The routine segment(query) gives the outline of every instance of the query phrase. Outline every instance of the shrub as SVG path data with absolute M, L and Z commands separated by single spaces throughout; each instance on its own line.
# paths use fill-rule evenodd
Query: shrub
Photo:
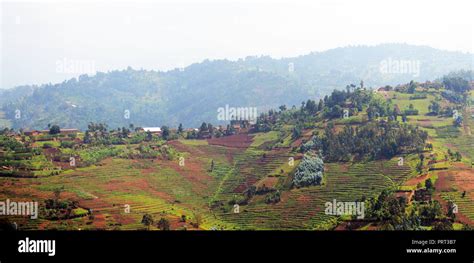
M 279 192 L 278 190 L 269 194 L 265 197 L 265 203 L 270 204 L 272 204 L 280 202 L 281 198 L 280 190 Z

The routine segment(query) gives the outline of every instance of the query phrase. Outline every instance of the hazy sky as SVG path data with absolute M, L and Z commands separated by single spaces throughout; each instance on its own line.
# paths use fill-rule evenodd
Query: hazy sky
M 446 50 L 453 50 L 473 53 L 474 7 L 471 0 L 428 1 L 402 0 L 387 1 L 375 0 L 273 1 L 269 0 L 199 1 L 88 1 L 1 1 L 1 71 L 0 88 L 26 84 L 56 83 L 90 71 L 108 71 L 127 67 L 162 70 L 185 66 L 206 59 L 235 59 L 251 55 L 269 55 L 276 58 L 301 55 L 314 51 L 321 51 L 337 47 L 352 45 L 373 45 L 383 43 L 405 43 L 430 46 Z

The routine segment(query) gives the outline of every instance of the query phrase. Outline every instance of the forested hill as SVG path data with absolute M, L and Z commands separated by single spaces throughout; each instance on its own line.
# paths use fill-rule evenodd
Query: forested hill
M 93 76 L 83 76 L 54 85 L 24 86 L 1 92 L 0 101 L 5 118 L 15 128 L 44 128 L 49 124 L 57 124 L 63 127 L 85 128 L 89 122 L 107 122 L 111 128 L 126 126 L 131 123 L 137 126 L 158 126 L 167 125 L 176 127 L 180 123 L 186 126 L 197 126 L 204 121 L 219 124 L 216 111 L 220 107 L 257 107 L 259 113 L 283 105 L 299 105 L 303 100 L 320 98 L 335 89 L 342 89 L 349 83 L 359 83 L 362 79 L 367 87 L 376 87 L 388 84 L 397 84 L 438 78 L 452 71 L 472 68 L 474 55 L 457 52 L 442 51 L 428 47 L 399 44 L 386 44 L 372 47 L 363 46 L 339 48 L 292 58 L 275 59 L 268 57 L 249 57 L 235 61 L 221 60 L 211 61 L 207 60 L 184 68 L 163 72 L 130 69 L 97 74 Z M 411 68 L 400 68 L 401 63 Z

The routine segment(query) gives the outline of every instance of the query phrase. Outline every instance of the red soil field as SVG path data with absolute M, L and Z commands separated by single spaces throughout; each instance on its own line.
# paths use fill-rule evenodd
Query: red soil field
M 417 185 L 419 183 L 420 183 L 424 184 L 425 180 L 426 180 L 430 177 L 426 174 L 424 175 L 413 178 L 410 179 L 406 181 L 404 185 L 410 186 Z
M 253 140 L 253 137 L 248 135 L 249 134 L 239 134 L 235 135 L 229 136 L 224 137 L 208 139 L 208 144 L 212 145 L 216 145 L 233 148 L 248 148 L 251 144 Z

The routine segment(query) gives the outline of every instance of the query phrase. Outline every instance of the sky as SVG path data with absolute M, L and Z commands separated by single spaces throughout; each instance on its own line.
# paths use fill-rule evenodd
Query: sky
M 312 52 L 353 45 L 375 45 L 385 43 L 405 43 L 417 45 L 427 45 L 439 49 L 474 53 L 474 20 L 471 13 L 474 8 L 473 0 L 428 1 L 418 0 L 320 0 L 270 0 L 160 0 L 156 1 L 136 0 L 109 1 L 103 0 L 53 0 L 7 1 L 1 0 L 0 88 L 9 88 L 20 85 L 57 83 L 85 73 L 103 72 L 124 69 L 130 66 L 135 69 L 166 70 L 182 67 L 208 59 L 227 59 L 234 60 L 248 56 L 267 55 L 275 58 L 299 56 Z

